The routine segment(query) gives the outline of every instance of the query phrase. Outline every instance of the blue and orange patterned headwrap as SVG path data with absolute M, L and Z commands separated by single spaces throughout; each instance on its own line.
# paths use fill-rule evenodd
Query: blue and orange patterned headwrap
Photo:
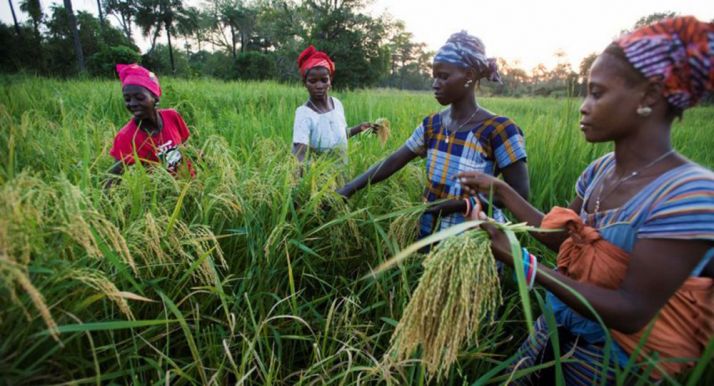
M 433 61 L 437 62 L 453 64 L 462 68 L 472 68 L 489 80 L 500 83 L 501 80 L 495 58 L 487 58 L 485 54 L 485 47 L 481 40 L 475 36 L 469 35 L 465 30 L 451 35 L 445 44 L 438 51 Z
M 663 81 L 665 86 L 664 95 L 670 105 L 681 110 L 694 106 L 705 93 L 714 91 L 714 27 L 712 23 L 700 22 L 696 18 L 689 16 L 668 19 L 643 27 L 621 37 L 614 42 L 624 51 L 627 59 L 637 71 L 649 79 L 654 77 Z

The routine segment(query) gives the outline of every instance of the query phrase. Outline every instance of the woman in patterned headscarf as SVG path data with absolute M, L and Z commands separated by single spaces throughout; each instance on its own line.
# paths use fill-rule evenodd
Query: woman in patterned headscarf
M 614 151 L 596 160 L 585 169 L 576 184 L 577 196 L 568 209 L 555 207 L 546 217 L 519 197 L 506 185 L 486 175 L 469 173 L 459 176 L 469 192 L 492 191 L 519 220 L 547 228 L 564 228 L 569 231 L 551 237 L 541 233 L 533 235 L 558 253 L 557 271 L 538 265 L 537 258 L 524 249 L 520 256 L 512 256 L 505 235 L 489 227 L 495 257 L 509 265 L 516 259 L 523 259 L 527 280 L 537 282 L 547 288 L 547 307 L 553 311 L 557 332 L 549 330 L 543 316 L 537 321 L 535 334 L 523 344 L 514 362 L 518 368 L 530 368 L 553 359 L 554 350 L 549 347 L 554 335 L 558 337 L 560 354 L 568 353 L 569 361 L 561 361 L 565 382 L 570 385 L 611 384 L 619 372 L 621 382 L 631 377 L 647 381 L 677 374 L 691 367 L 714 337 L 714 174 L 674 151 L 670 138 L 672 122 L 706 93 L 714 91 L 714 24 L 700 22 L 691 16 L 665 20 L 637 30 L 615 41 L 593 62 L 588 79 L 588 94 L 581 107 L 581 129 L 588 142 L 614 142 Z M 515 381 L 521 383 L 554 384 L 545 370 Z
M 425 158 L 428 181 L 423 200 L 433 204 L 422 217 L 420 224 L 420 237 L 462 222 L 479 203 L 479 199 L 466 194 L 456 177 L 459 172 L 478 171 L 495 176 L 502 174 L 507 184 L 526 200 L 529 193 L 529 185 L 524 138 L 521 129 L 509 118 L 495 114 L 478 105 L 475 95 L 475 86 L 484 78 L 493 81 L 500 81 L 495 60 L 486 57 L 484 46 L 480 39 L 463 31 L 452 35 L 436 55 L 433 62 L 433 87 L 435 99 L 442 105 L 450 107 L 426 117 L 403 146 L 387 158 L 337 191 L 345 197 L 350 196 L 370 183 L 376 183 L 387 178 L 418 156 Z M 502 220 L 503 216 L 499 209 L 494 207 L 492 216 Z

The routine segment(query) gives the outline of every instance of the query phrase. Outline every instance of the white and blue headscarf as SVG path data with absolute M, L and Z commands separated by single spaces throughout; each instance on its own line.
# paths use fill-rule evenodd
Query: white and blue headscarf
M 448 63 L 463 68 L 473 68 L 477 73 L 491 81 L 501 83 L 501 78 L 498 72 L 498 67 L 495 58 L 487 58 L 485 54 L 485 47 L 481 40 L 475 36 L 469 35 L 465 30 L 451 35 L 445 44 L 438 51 L 434 58 L 434 62 Z

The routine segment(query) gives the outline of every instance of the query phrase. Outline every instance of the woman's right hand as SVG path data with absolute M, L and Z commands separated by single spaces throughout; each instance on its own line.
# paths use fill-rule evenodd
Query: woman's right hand
M 490 175 L 481 172 L 471 171 L 469 172 L 462 172 L 457 175 L 457 177 L 462 186 L 463 190 L 470 195 L 475 195 L 479 193 L 483 193 L 489 195 L 492 193 L 496 199 L 500 199 L 500 194 L 504 188 L 508 188 L 505 182 Z

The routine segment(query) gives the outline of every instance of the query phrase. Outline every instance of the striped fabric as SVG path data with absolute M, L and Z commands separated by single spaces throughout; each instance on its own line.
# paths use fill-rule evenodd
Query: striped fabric
M 584 340 L 562 332 L 558 337 L 561 356 L 565 359 L 562 363 L 563 374 L 566 386 L 612 385 L 616 384 L 615 373 L 616 364 L 612 363 L 608 366 L 603 366 L 604 356 L 603 344 L 591 344 Z M 544 317 L 540 316 L 534 324 L 536 334 L 525 340 L 519 349 L 517 357 L 509 371 L 512 373 L 521 369 L 531 368 L 539 364 L 554 360 L 551 346 L 549 344 L 552 334 L 557 334 L 557 331 L 549 331 Z M 544 373 L 535 372 L 513 380 L 509 385 L 542 385 L 555 384 L 553 379 L 547 379 Z M 554 371 L 552 367 L 545 371 Z M 608 357 L 613 358 L 612 354 Z
M 714 173 L 693 163 L 688 163 L 663 174 L 631 198 L 623 207 L 592 214 L 588 214 L 583 210 L 581 214 L 585 222 L 589 225 L 606 232 L 608 226 L 615 225 L 629 224 L 633 231 L 632 236 L 636 238 L 693 239 L 714 240 Z M 576 184 L 576 193 L 587 203 L 602 178 L 610 173 L 615 166 L 614 153 L 609 153 L 592 163 L 583 173 Z M 633 243 L 617 244 L 627 252 L 631 251 Z
M 485 54 L 485 47 L 481 40 L 477 37 L 470 35 L 465 31 L 452 34 L 447 41 L 439 50 L 433 59 L 434 63 L 447 63 L 455 65 L 462 68 L 473 68 L 480 74 L 489 80 L 495 82 L 501 82 L 501 78 L 497 70 L 497 63 L 495 58 L 487 58 Z
M 620 38 L 616 42 L 623 50 L 630 63 L 647 78 L 655 77 L 664 81 L 665 85 L 664 95 L 671 105 L 683 110 L 696 104 L 705 92 L 714 90 L 714 24 L 702 22 L 691 16 L 667 19 L 641 28 Z
M 515 162 L 526 158 L 525 141 L 521 129 L 509 118 L 497 116 L 487 119 L 468 131 L 451 132 L 448 141 L 446 132 L 442 126 L 440 114 L 434 114 L 425 118 L 421 125 L 417 127 L 405 145 L 416 154 L 425 158 L 428 183 L 424 195 L 424 201 L 431 202 L 442 199 L 453 199 L 464 198 L 461 185 L 455 177 L 460 171 L 478 171 L 497 176 L 502 169 Z M 436 221 L 433 216 L 426 214 L 421 218 L 420 237 L 432 233 Z M 462 213 L 441 217 L 439 231 L 464 221 Z M 501 211 L 494 210 L 494 218 L 500 221 L 505 221 Z
M 603 177 L 610 174 L 615 165 L 614 153 L 609 153 L 590 164 L 581 175 L 576 184 L 576 193 L 583 201 L 581 216 L 586 224 L 597 229 L 603 238 L 630 253 L 638 239 L 685 239 L 714 240 L 714 173 L 693 163 L 684 164 L 661 175 L 651 182 L 621 207 L 590 214 L 584 211 Z M 583 345 L 589 347 L 584 351 L 576 349 L 576 357 L 582 354 L 584 359 L 597 350 L 593 349 L 604 345 L 605 333 L 599 324 L 578 314 L 549 292 L 546 297 L 547 304 L 553 312 L 558 326 L 579 339 Z M 587 379 L 588 374 L 592 375 L 592 368 L 598 366 L 597 357 L 592 355 L 588 366 L 584 364 L 572 367 L 573 374 L 566 373 L 566 378 L 573 377 L 573 384 L 589 384 L 593 382 L 579 382 Z M 630 354 L 614 342 L 610 358 L 621 367 L 625 365 Z M 529 346 L 525 343 L 521 351 L 524 358 L 538 352 L 544 344 L 542 339 L 536 337 Z M 704 268 L 714 256 L 714 247 L 704 254 L 691 276 L 699 276 Z

